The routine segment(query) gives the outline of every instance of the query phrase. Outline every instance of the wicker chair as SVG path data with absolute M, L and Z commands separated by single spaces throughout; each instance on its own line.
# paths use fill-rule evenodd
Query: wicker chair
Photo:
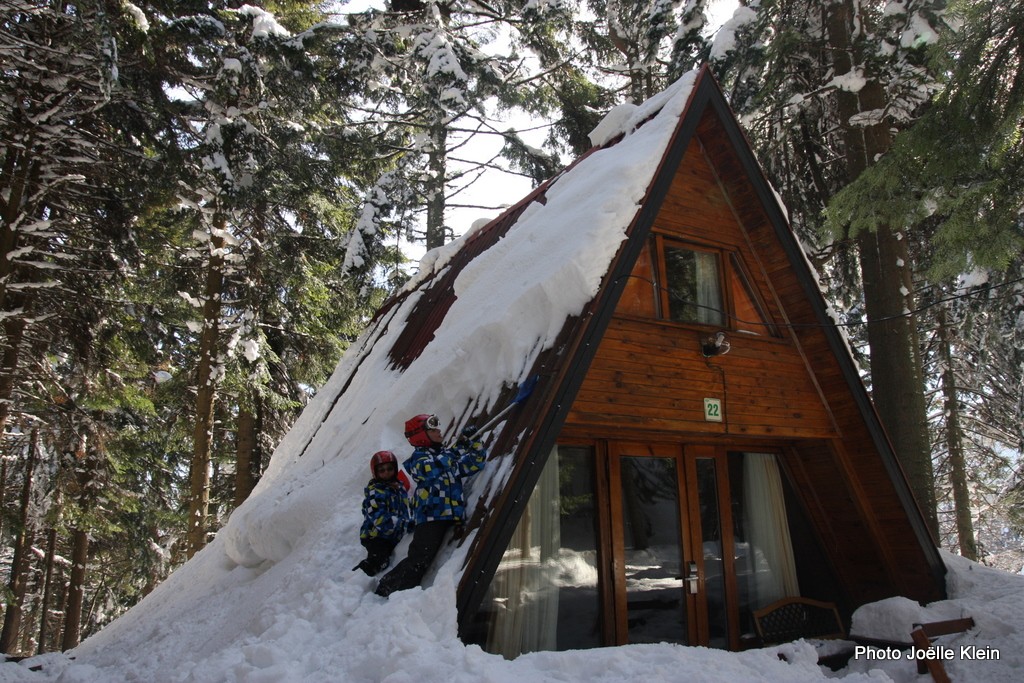
M 753 612 L 755 627 L 763 645 L 782 643 L 804 638 L 834 639 L 846 639 L 846 633 L 835 604 L 802 597 L 787 597 Z

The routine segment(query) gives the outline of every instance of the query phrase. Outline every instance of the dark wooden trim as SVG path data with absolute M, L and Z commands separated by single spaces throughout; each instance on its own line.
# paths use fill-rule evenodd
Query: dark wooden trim
M 609 443 L 607 449 L 607 469 L 608 473 L 607 506 L 609 510 L 609 533 L 611 540 L 610 548 L 613 559 L 610 580 L 614 610 L 614 621 L 610 629 L 614 636 L 613 644 L 618 645 L 628 644 L 628 603 L 625 586 L 624 547 L 623 512 L 621 490 L 621 455 L 617 446 Z
M 708 646 L 710 641 L 709 614 L 707 600 L 708 591 L 707 580 L 707 569 L 704 562 L 702 521 L 699 510 L 700 494 L 698 483 L 697 460 L 702 459 L 716 460 L 716 449 L 709 445 L 691 445 L 687 444 L 680 447 L 682 458 L 678 466 L 684 471 L 685 493 L 680 499 L 680 505 L 684 513 L 683 519 L 687 528 L 683 529 L 685 541 L 681 567 L 684 578 L 688 573 L 688 560 L 696 563 L 700 577 L 698 593 L 702 599 L 691 598 L 687 590 L 687 603 L 693 602 L 696 613 L 696 619 L 690 619 L 690 624 L 697 626 L 690 635 L 690 644 Z M 723 599 L 728 593 L 728 584 L 723 563 Z M 715 471 L 718 476 L 718 467 L 716 462 Z M 723 558 L 727 553 L 723 546 Z
M 735 651 L 740 649 L 739 603 L 739 584 L 736 576 L 735 559 L 735 539 L 734 535 L 735 523 L 733 518 L 732 495 L 732 483 L 729 473 L 729 455 L 730 449 L 724 446 L 717 446 L 715 454 L 717 484 L 719 499 L 718 503 L 722 549 L 724 599 L 728 624 L 729 649 Z M 753 452 L 777 453 L 777 449 L 772 448 Z

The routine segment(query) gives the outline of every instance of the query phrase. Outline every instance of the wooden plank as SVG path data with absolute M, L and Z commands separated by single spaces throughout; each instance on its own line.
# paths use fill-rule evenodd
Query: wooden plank
M 670 420 L 684 418 L 704 421 L 704 398 L 716 398 L 722 401 L 725 420 L 730 429 L 753 424 L 769 425 L 780 431 L 779 436 L 784 435 L 787 429 L 792 429 L 794 434 L 805 434 L 809 431 L 834 436 L 830 421 L 819 413 L 803 410 L 798 406 L 781 406 L 774 402 L 763 401 L 756 403 L 730 398 L 731 394 L 713 390 L 695 392 L 690 394 L 665 397 L 664 392 L 648 389 L 637 389 L 629 391 L 614 391 L 595 388 L 581 391 L 573 406 L 575 410 L 606 413 L 610 416 L 635 411 L 654 417 L 663 417 Z
M 710 362 L 698 352 L 699 331 L 679 325 L 632 319 L 615 319 L 603 339 L 569 416 L 570 423 L 601 422 L 636 417 L 639 423 L 662 429 L 706 430 L 751 435 L 818 437 L 834 434 L 834 427 L 802 360 L 790 343 L 766 337 L 743 335 L 734 347 L 738 351 Z M 703 399 L 707 397 L 723 400 L 727 414 L 723 426 L 704 421 Z
M 832 456 L 824 441 L 804 441 L 787 450 L 783 459 L 783 465 L 793 480 L 794 491 L 801 500 L 808 517 L 829 556 L 833 570 L 845 593 L 854 601 L 863 601 L 870 592 L 864 589 L 865 584 L 876 584 L 883 580 L 884 573 L 880 571 L 880 558 L 874 551 L 857 514 L 857 509 Z

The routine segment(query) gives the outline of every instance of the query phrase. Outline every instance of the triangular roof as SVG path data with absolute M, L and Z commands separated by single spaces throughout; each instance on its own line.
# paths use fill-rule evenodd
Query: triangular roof
M 386 353 L 388 369 L 402 373 L 427 365 L 437 370 L 436 381 L 414 389 L 430 396 L 415 412 L 448 410 L 454 424 L 481 423 L 514 397 L 517 385 L 533 375 L 541 377 L 532 395 L 496 429 L 490 444 L 496 466 L 473 487 L 478 506 L 470 528 L 480 528 L 469 556 L 457 599 L 463 619 L 474 610 L 564 422 L 641 249 L 689 147 L 700 133 L 703 152 L 710 159 L 741 223 L 751 231 L 774 237 L 782 251 L 768 267 L 793 336 L 817 359 L 810 367 L 823 392 L 848 392 L 843 398 L 856 412 L 856 429 L 864 429 L 892 488 L 879 495 L 895 495 L 907 526 L 914 566 L 897 586 L 922 599 L 941 596 L 942 564 L 845 342 L 822 296 L 817 279 L 788 224 L 787 218 L 709 70 L 691 73 L 643 105 L 619 107 L 595 133 L 599 144 L 493 221 L 429 257 L 415 279 L 380 310 L 371 327 L 369 357 Z M 882 548 L 890 566 L 882 573 L 897 574 L 906 560 L 900 549 Z M 491 383 L 474 391 L 446 391 L 446 381 L 464 390 L 478 376 Z M 356 382 L 361 370 L 356 366 L 347 382 Z M 873 530 L 876 538 L 891 532 L 879 526 Z M 495 376 L 504 381 L 500 393 L 493 384 Z

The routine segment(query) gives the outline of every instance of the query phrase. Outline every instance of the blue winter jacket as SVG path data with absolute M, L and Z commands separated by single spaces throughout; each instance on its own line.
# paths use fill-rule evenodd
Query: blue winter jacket
M 403 536 L 409 524 L 410 517 L 405 489 L 397 481 L 389 482 L 382 481 L 375 478 L 370 480 L 365 489 L 362 509 L 364 520 L 360 530 L 360 539 L 381 538 L 399 541 Z
M 487 453 L 480 441 L 475 441 L 446 448 L 439 446 L 417 448 L 403 465 L 416 484 L 413 500 L 413 515 L 416 525 L 429 521 L 446 520 L 464 521 L 466 516 L 463 488 L 463 480 L 483 469 Z

